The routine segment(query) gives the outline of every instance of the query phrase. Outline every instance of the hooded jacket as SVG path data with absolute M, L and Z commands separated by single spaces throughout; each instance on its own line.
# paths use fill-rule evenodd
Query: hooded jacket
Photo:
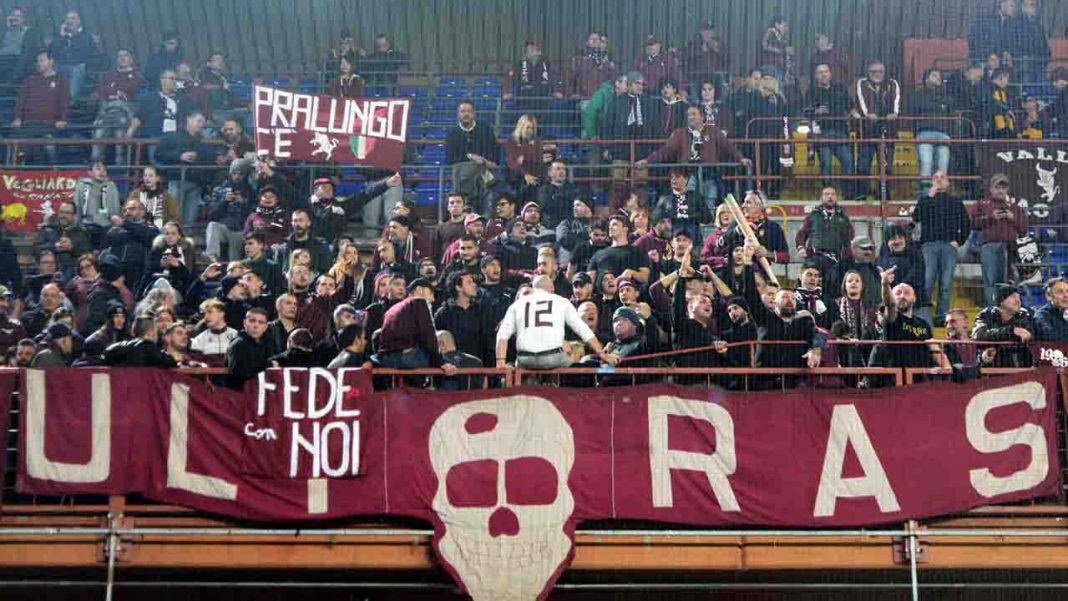
M 75 188 L 73 200 L 77 203 L 79 221 L 84 227 L 89 225 L 105 228 L 111 227 L 110 216 L 121 214 L 120 200 L 118 190 L 114 182 L 110 180 L 99 181 L 91 177 L 82 177 Z

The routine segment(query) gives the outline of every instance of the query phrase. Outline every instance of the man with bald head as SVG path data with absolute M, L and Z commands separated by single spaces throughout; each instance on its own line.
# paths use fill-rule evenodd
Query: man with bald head
M 883 340 L 898 342 L 910 342 L 914 344 L 894 344 L 878 347 L 873 350 L 870 362 L 871 367 L 950 367 L 949 362 L 937 344 L 923 344 L 933 338 L 933 331 L 928 322 L 914 314 L 917 297 L 914 289 L 909 284 L 901 283 L 894 286 L 896 267 L 880 271 L 881 275 L 883 305 L 880 318 L 883 326 Z
M 520 297 L 509 308 L 498 330 L 496 346 L 496 364 L 498 368 L 504 367 L 507 355 L 509 341 L 515 334 L 517 354 L 516 366 L 523 369 L 547 370 L 568 366 L 573 362 L 563 348 L 565 327 L 571 328 L 598 356 L 602 362 L 615 365 L 619 362 L 619 357 L 606 353 L 592 331 L 582 319 L 570 301 L 555 294 L 553 278 L 546 275 L 536 275 L 532 282 L 533 291 Z

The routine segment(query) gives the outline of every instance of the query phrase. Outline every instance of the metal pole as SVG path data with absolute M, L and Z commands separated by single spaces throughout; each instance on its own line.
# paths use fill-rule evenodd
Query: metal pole
M 910 562 L 910 575 L 912 598 L 913 601 L 919 601 L 918 577 L 917 570 L 917 555 L 918 547 L 915 534 L 916 524 L 915 520 L 908 520 L 907 527 L 909 531 L 908 542 L 908 550 Z
M 117 536 L 115 533 L 115 527 L 116 523 L 114 514 L 109 512 L 108 518 L 109 520 L 109 528 L 110 532 L 108 538 L 108 562 L 106 588 L 105 601 L 112 601 L 115 581 L 114 575 L 115 573 L 115 558 L 117 546 L 116 543 Z

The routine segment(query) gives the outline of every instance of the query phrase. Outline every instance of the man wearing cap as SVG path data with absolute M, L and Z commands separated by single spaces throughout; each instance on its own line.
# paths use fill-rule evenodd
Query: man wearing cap
M 631 307 L 624 306 L 616 309 L 611 318 L 612 340 L 605 345 L 604 352 L 620 360 L 627 359 L 626 367 L 643 368 L 656 366 L 656 360 L 651 358 L 640 359 L 635 357 L 655 352 L 655 348 L 649 346 L 650 335 L 648 331 L 650 325 L 640 312 Z M 597 377 L 599 386 L 624 386 L 652 382 L 655 376 L 649 375 L 629 376 L 601 375 Z M 583 361 L 583 365 L 594 360 L 592 356 Z
M 686 111 L 686 126 L 673 131 L 664 146 L 642 159 L 639 163 L 689 163 L 698 166 L 698 170 L 691 173 L 686 173 L 685 189 L 691 191 L 698 190 L 704 202 L 703 207 L 706 212 L 711 213 L 719 200 L 719 178 L 709 169 L 702 169 L 701 165 L 729 162 L 741 163 L 745 167 L 751 166 L 752 161 L 743 155 L 728 138 L 726 132 L 717 126 L 706 122 L 703 111 L 700 106 L 691 106 Z
M 541 207 L 535 202 L 532 201 L 525 204 L 522 209 L 520 215 L 522 220 L 526 226 L 528 238 L 533 245 L 538 246 L 544 244 L 550 244 L 555 242 L 555 230 L 548 228 L 543 221 Z
M 267 327 L 267 314 L 261 309 L 255 308 L 248 311 L 244 319 L 243 328 L 226 348 L 226 365 L 228 372 L 226 383 L 228 387 L 240 390 L 245 382 L 270 367 L 270 358 L 282 349 L 275 349 L 265 335 Z
M 279 264 L 281 270 L 286 273 L 289 269 L 289 261 L 293 251 L 300 249 L 307 250 L 311 256 L 313 269 L 320 273 L 326 273 L 333 264 L 334 258 L 328 242 L 320 237 L 313 235 L 311 214 L 307 210 L 297 209 L 292 212 L 290 217 L 291 233 L 277 249 L 275 253 L 275 262 Z M 261 273 L 266 282 L 268 277 Z
M 455 272 L 446 280 L 443 289 L 450 296 L 434 315 L 434 323 L 437 328 L 451 333 L 456 348 L 461 352 L 477 357 L 486 365 L 490 364 L 493 358 L 493 334 L 495 323 L 490 323 L 487 318 L 488 314 L 477 300 L 479 290 L 476 280 L 471 274 L 464 272 Z
M 647 255 L 629 243 L 629 237 L 632 227 L 630 221 L 623 215 L 614 215 L 609 220 L 609 237 L 611 241 L 611 246 L 597 251 L 590 260 L 587 270 L 593 280 L 598 281 L 604 272 L 608 271 L 621 277 L 629 277 L 637 280 L 643 284 L 649 281 L 650 269 Z
M 665 218 L 669 218 L 675 227 L 681 226 L 689 229 L 691 238 L 695 244 L 700 246 L 702 242 L 701 225 L 710 222 L 713 217 L 713 212 L 710 207 L 715 204 L 716 198 L 698 198 L 696 193 L 688 190 L 687 185 L 690 178 L 689 170 L 685 167 L 676 165 L 669 169 L 670 185 L 668 192 L 660 197 L 653 208 L 650 221 L 656 224 Z
M 73 346 L 72 330 L 65 323 L 54 323 L 45 330 L 45 348 L 36 354 L 31 362 L 30 367 L 36 369 L 44 369 L 69 366 L 72 359 L 71 355 Z
M 911 231 L 901 224 L 892 223 L 885 228 L 883 233 L 884 243 L 875 264 L 877 269 L 888 269 L 896 266 L 896 281 L 909 284 L 913 289 L 917 299 L 917 305 L 914 312 L 921 318 L 930 321 L 930 309 L 924 285 L 924 266 L 923 257 L 916 244 L 911 242 Z
M 10 315 L 10 304 L 13 296 L 7 287 L 0 285 L 0 354 L 6 355 L 9 349 L 17 345 L 19 340 L 27 337 L 26 329 L 21 322 Z
M 92 363 L 101 358 L 105 349 L 112 344 L 126 340 L 129 336 L 127 334 L 127 319 L 126 308 L 120 301 L 109 301 L 107 308 L 107 321 L 99 328 L 88 336 L 83 347 L 83 357 Z
M 972 228 L 980 231 L 979 248 L 984 296 L 987 305 L 995 305 L 995 284 L 1007 281 L 1008 277 L 1007 273 L 1010 257 L 1009 252 L 1014 249 L 1016 239 L 1025 235 L 1028 230 L 1028 216 L 1020 207 L 1009 200 L 1009 180 L 1006 175 L 998 173 L 991 177 L 988 197 L 978 202 L 972 215 Z
M 394 244 L 397 259 L 404 262 L 415 264 L 423 257 L 434 257 L 432 241 L 414 231 L 412 217 L 401 215 L 395 215 L 389 220 L 388 231 L 388 239 Z
M 1035 327 L 1030 310 L 1022 306 L 1021 297 L 1016 287 L 1005 284 L 996 284 L 995 289 L 995 304 L 983 310 L 976 317 L 971 337 L 978 341 L 1005 342 L 1015 342 L 1015 345 L 993 347 L 995 355 L 993 363 L 993 367 L 1031 367 L 1033 363 L 1032 353 L 1027 345 L 1034 337 Z
M 98 270 L 98 277 L 87 297 L 87 313 L 85 325 L 82 334 L 86 336 L 95 331 L 108 320 L 108 309 L 113 303 L 123 304 L 123 292 L 125 285 L 125 277 L 117 263 L 112 257 L 105 257 L 101 260 Z
M 607 50 L 602 46 L 601 32 L 591 31 L 581 52 L 572 57 L 570 68 L 568 72 L 567 89 L 572 98 L 589 99 L 606 82 L 610 82 L 616 77 L 616 66 L 609 56 Z
M 557 226 L 561 221 L 565 220 L 573 208 L 573 202 L 580 197 L 577 187 L 568 180 L 567 164 L 561 160 L 557 160 L 550 163 L 547 173 L 547 180 L 538 187 L 536 199 L 538 205 L 542 211 L 542 222 L 548 227 L 555 230 Z
M 861 275 L 863 287 L 861 299 L 866 307 L 877 307 L 881 301 L 880 288 L 880 276 L 875 264 L 877 257 L 876 245 L 868 236 L 856 236 L 851 243 L 851 256 L 841 261 L 836 268 L 824 274 L 824 288 L 825 302 L 832 302 L 840 291 L 844 274 L 849 271 L 856 271 Z
M 435 326 L 431 310 L 434 299 L 434 291 L 429 281 L 418 277 L 407 286 L 408 297 L 396 304 L 386 311 L 376 346 L 376 355 L 371 359 L 383 367 L 395 369 L 417 369 L 440 366 L 447 375 L 455 375 L 456 367 L 443 362 L 438 345 Z
M 533 292 L 520 298 L 510 306 L 498 330 L 496 346 L 496 367 L 504 367 L 507 355 L 508 341 L 515 335 L 517 353 L 516 366 L 522 369 L 544 370 L 565 367 L 571 364 L 571 359 L 563 350 L 565 327 L 571 328 L 591 347 L 604 363 L 616 365 L 620 359 L 605 352 L 588 326 L 580 319 L 576 309 L 570 302 L 554 293 L 552 280 L 546 276 L 539 275 L 533 279 Z
M 609 246 L 608 232 L 609 228 L 608 223 L 602 219 L 595 219 L 590 222 L 586 239 L 577 244 L 571 254 L 567 269 L 568 276 L 573 277 L 578 271 L 587 271 L 590 259 L 599 251 Z
M 656 352 L 659 348 L 659 324 L 650 307 L 647 303 L 641 302 L 642 296 L 642 286 L 633 279 L 621 278 L 616 281 L 617 297 L 621 306 L 630 308 L 636 312 L 641 319 L 644 333 L 646 337 L 645 352 Z
M 325 177 L 316 179 L 313 184 L 313 193 L 309 200 L 310 208 L 313 218 L 313 232 L 331 244 L 342 234 L 346 231 L 349 217 L 355 210 L 353 206 L 360 201 L 352 199 L 334 198 L 334 180 Z M 370 185 L 361 195 L 369 199 L 378 196 L 388 188 L 385 180 Z
M 662 82 L 669 80 L 678 82 L 681 78 L 678 60 L 673 52 L 662 53 L 663 46 L 661 41 L 654 35 L 650 35 L 646 38 L 644 54 L 636 59 L 635 68 L 643 77 L 649 89 L 654 90 L 659 90 Z
M 663 215 L 651 221 L 651 226 L 647 232 L 634 240 L 633 245 L 645 253 L 649 259 L 650 269 L 650 277 L 657 280 L 662 272 L 662 262 L 671 256 L 671 245 L 673 233 L 677 226 L 673 223 L 673 216 Z M 686 224 L 680 224 L 681 228 L 686 228 Z
M 588 302 L 593 300 L 594 287 L 593 282 L 589 275 L 585 272 L 579 271 L 571 278 L 571 288 L 572 292 L 570 300 L 574 306 L 578 307 L 583 303 Z

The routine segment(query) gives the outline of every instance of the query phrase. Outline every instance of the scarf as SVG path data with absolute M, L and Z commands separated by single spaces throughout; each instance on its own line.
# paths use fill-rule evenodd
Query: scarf
M 94 213 L 106 213 L 105 200 L 109 185 L 114 185 L 108 180 L 101 183 L 99 187 L 99 193 L 96 199 L 97 200 L 95 209 L 90 207 L 90 203 L 92 192 L 94 186 L 85 186 L 83 190 L 83 195 L 81 200 L 82 216 L 91 218 Z
M 700 162 L 701 149 L 702 149 L 704 143 L 701 130 L 688 129 L 690 137 L 689 162 Z
M 714 103 L 710 104 L 703 104 L 701 105 L 705 121 L 706 124 L 717 125 L 718 122 L 719 106 Z
M 523 59 L 520 63 L 520 87 L 524 89 L 531 89 L 538 85 L 548 85 L 550 78 L 549 79 L 548 65 L 544 60 L 539 63 L 532 62 L 530 59 Z
M 853 299 L 843 296 L 837 301 L 842 321 L 847 325 L 851 336 L 855 338 L 862 338 L 865 328 L 865 308 L 861 299 Z
M 633 126 L 642 127 L 644 123 L 642 112 L 641 99 L 639 96 L 628 94 L 628 96 L 631 100 L 631 108 L 627 123 L 628 127 Z
M 585 49 L 584 57 L 588 60 L 594 63 L 595 66 L 599 68 L 608 61 L 608 53 L 598 48 L 591 48 L 587 46 Z
M 164 202 L 162 190 L 152 190 L 142 189 L 139 195 L 139 200 L 145 208 L 147 214 L 151 216 L 153 222 L 157 228 L 162 228 L 163 222 Z
M 689 210 L 689 201 L 685 191 L 681 192 L 682 193 L 672 191 L 675 199 L 676 211 L 676 220 L 690 219 Z
M 798 288 L 794 291 L 798 304 L 806 309 L 815 316 L 823 314 L 827 309 L 821 298 L 822 294 L 821 288 L 810 289 Z

